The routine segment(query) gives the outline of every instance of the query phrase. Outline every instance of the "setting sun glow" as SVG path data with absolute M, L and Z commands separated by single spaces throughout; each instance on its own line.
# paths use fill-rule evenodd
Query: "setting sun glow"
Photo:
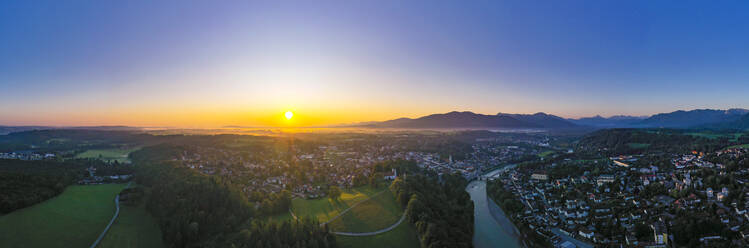
M 285 114 L 286 119 L 289 120 L 293 117 L 293 113 L 291 111 L 287 111 Z

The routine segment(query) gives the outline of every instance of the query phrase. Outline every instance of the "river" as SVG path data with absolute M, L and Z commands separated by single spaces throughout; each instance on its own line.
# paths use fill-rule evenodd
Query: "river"
M 505 218 L 500 225 L 492 216 L 486 192 L 486 181 L 475 180 L 470 183 L 466 189 L 474 203 L 474 236 L 473 241 L 474 247 L 480 248 L 501 247 L 512 248 L 521 247 L 515 237 L 513 236 L 514 228 L 509 220 Z M 505 216 L 498 207 L 494 207 L 495 214 Z

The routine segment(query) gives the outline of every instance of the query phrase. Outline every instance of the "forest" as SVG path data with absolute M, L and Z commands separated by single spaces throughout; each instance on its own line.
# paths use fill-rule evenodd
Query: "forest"
M 445 174 L 438 178 L 436 175 L 430 176 L 414 174 L 402 178 L 398 178 L 392 182 L 390 189 L 396 196 L 397 200 L 406 208 L 406 214 L 409 222 L 416 227 L 421 243 L 421 247 L 435 248 L 440 247 L 472 247 L 472 241 L 474 229 L 473 203 L 468 193 L 464 190 L 468 182 L 462 176 Z
M 746 136 L 742 136 L 735 140 L 720 136 L 712 138 L 689 135 L 687 130 L 659 129 L 607 129 L 597 131 L 590 134 L 581 139 L 578 145 L 582 150 L 599 150 L 603 151 L 603 155 L 612 156 L 616 156 L 624 154 L 649 153 L 657 152 L 674 153 L 687 153 L 694 150 L 708 152 L 745 142 L 749 142 Z
M 524 206 L 512 193 L 505 189 L 504 184 L 498 180 L 488 182 L 487 187 L 487 196 L 501 207 L 509 219 L 511 219 L 514 224 L 523 237 L 524 243 L 529 247 L 550 247 L 551 245 L 544 237 L 540 235 L 519 219 L 515 217 L 524 211 Z
M 0 214 L 5 214 L 46 200 L 58 195 L 68 186 L 74 183 L 79 179 L 87 176 L 89 174 L 84 169 L 92 166 L 97 169 L 97 175 L 132 174 L 131 167 L 127 166 L 116 166 L 109 165 L 101 161 L 89 159 L 74 159 L 61 162 L 51 160 L 29 161 L 0 159 Z
M 325 227 L 321 227 L 317 221 L 309 220 L 298 220 L 275 223 L 257 221 L 264 215 L 274 211 L 255 210 L 241 190 L 219 177 L 200 174 L 187 168 L 177 166 L 169 161 L 158 160 L 163 155 L 159 149 L 167 152 L 172 147 L 164 146 L 145 148 L 130 155 L 138 165 L 136 170 L 138 183 L 149 188 L 150 194 L 146 198 L 146 208 L 157 220 L 161 228 L 164 242 L 171 247 L 337 247 L 335 238 Z

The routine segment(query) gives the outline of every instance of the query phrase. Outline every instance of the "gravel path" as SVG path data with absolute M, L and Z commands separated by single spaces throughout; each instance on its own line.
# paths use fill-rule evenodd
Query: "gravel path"
M 114 215 L 108 224 L 104 229 L 97 239 L 95 241 L 90 247 L 90 248 L 94 248 L 99 244 L 106 234 L 118 216 L 120 211 L 119 200 L 119 192 L 118 194 L 115 198 L 116 211 L 115 211 Z M 126 189 L 130 187 L 132 183 L 132 181 L 124 188 Z
M 349 211 L 353 208 L 383 193 L 389 190 L 384 190 L 382 191 L 377 193 L 365 199 L 354 204 L 350 207 L 341 212 L 337 215 L 326 222 L 319 224 L 322 225 L 320 226 L 325 225 L 335 220 Z
M 371 232 L 360 233 L 340 232 L 330 232 L 337 235 L 348 236 L 372 236 L 384 233 L 389 231 L 395 228 L 401 224 L 405 219 L 406 218 L 406 214 L 404 213 L 398 222 L 386 228 L 377 231 Z
M 365 202 L 383 193 L 388 190 L 383 190 L 370 196 L 365 199 L 358 202 L 354 204 L 350 207 L 344 210 L 337 215 L 325 222 L 320 224 L 320 226 L 326 225 L 327 224 L 333 221 L 349 211 L 353 208 L 364 202 Z M 297 217 L 291 209 L 290 207 L 289 210 L 290 214 L 294 220 L 298 219 Z
M 390 226 L 383 229 L 371 232 L 358 233 L 344 232 L 330 232 L 336 235 L 349 236 L 372 236 L 387 232 L 395 228 L 401 224 L 405 220 L 406 216 L 405 211 L 401 218 L 394 224 Z M 360 204 L 365 202 L 389 190 L 384 190 L 377 193 L 368 197 L 368 198 L 358 202 L 354 204 L 326 222 L 319 224 L 322 226 L 327 224 L 335 220 L 349 211 Z M 293 219 L 297 219 L 297 217 L 290 208 L 289 211 Z

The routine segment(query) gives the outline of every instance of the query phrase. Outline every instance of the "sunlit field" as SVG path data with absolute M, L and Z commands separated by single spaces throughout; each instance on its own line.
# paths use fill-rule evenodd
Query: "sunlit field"
M 335 201 L 325 197 L 314 199 L 306 199 L 296 198 L 292 199 L 292 210 L 296 216 L 300 218 L 305 217 L 311 217 L 315 218 L 321 222 L 325 222 L 334 217 L 340 214 L 340 212 L 348 208 L 352 205 L 367 198 L 367 197 L 383 190 L 388 190 L 384 187 L 376 189 L 367 186 L 363 186 L 348 190 L 344 190 L 340 198 Z
M 397 203 L 393 194 L 389 192 L 384 193 L 376 196 L 371 199 L 356 206 L 335 220 L 329 223 L 329 229 L 333 231 L 348 232 L 370 232 L 379 230 L 390 226 L 397 222 L 401 217 L 403 213 L 402 209 Z M 408 224 L 404 222 L 403 224 Z
M 128 154 L 141 148 L 130 148 L 128 149 L 96 149 L 88 150 L 84 152 L 77 155 L 76 158 L 95 158 L 110 162 L 116 161 L 120 163 L 129 163 Z
M 368 248 L 391 247 L 395 248 L 404 247 L 419 247 L 420 245 L 417 233 L 413 227 L 406 222 L 404 222 L 396 228 L 388 232 L 373 236 L 359 237 L 337 236 L 337 240 L 340 247 L 349 248 Z
M 145 208 L 145 202 L 141 201 L 138 206 L 129 206 L 121 203 L 120 215 L 97 247 L 106 248 L 126 248 L 149 247 L 157 248 L 164 247 L 161 237 L 161 232 L 155 219 L 149 214 Z
M 13 212 L 4 216 L 0 217 L 0 247 L 8 248 L 21 247 L 89 247 L 99 235 L 112 217 L 115 211 L 114 197 L 126 186 L 122 184 L 104 184 L 106 185 L 70 186 L 59 196 L 33 206 Z

